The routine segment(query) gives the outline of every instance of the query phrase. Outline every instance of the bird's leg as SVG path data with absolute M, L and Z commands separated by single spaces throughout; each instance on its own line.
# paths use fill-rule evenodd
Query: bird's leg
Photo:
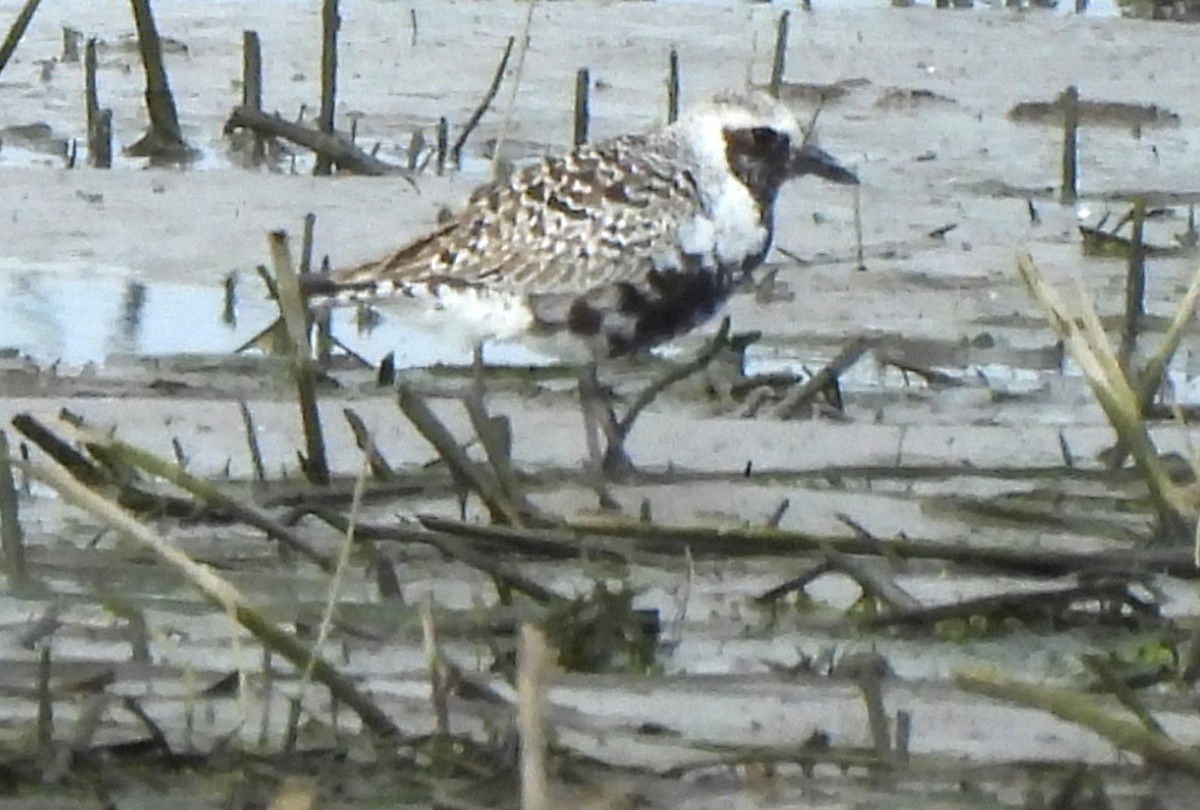
M 603 464 L 605 473 L 615 478 L 633 471 L 633 466 L 624 450 L 624 442 L 639 415 L 667 388 L 706 369 L 721 351 L 729 346 L 730 318 L 725 316 L 717 333 L 701 351 L 688 363 L 676 367 L 654 380 L 644 388 L 626 409 L 623 417 L 617 421 L 610 405 L 607 412 L 610 420 L 605 426 L 608 437 L 608 445 Z
M 588 468 L 602 507 L 614 508 L 618 505 L 607 490 L 606 481 L 609 475 L 608 458 L 613 452 L 613 441 L 617 442 L 618 452 L 629 470 L 632 465 L 621 449 L 616 419 L 609 396 L 600 385 L 596 363 L 590 363 L 582 370 L 579 382 L 579 391 L 588 451 Z M 602 434 L 605 438 L 603 453 L 601 447 Z

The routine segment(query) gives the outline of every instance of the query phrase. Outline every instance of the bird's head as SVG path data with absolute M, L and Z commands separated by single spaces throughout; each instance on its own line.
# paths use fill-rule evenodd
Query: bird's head
M 786 180 L 811 174 L 836 183 L 858 184 L 858 177 L 829 154 L 812 143 L 793 113 L 785 104 L 763 93 L 725 93 L 689 111 L 678 124 L 698 158 L 708 167 L 716 166 L 736 177 L 757 199 L 770 203 Z

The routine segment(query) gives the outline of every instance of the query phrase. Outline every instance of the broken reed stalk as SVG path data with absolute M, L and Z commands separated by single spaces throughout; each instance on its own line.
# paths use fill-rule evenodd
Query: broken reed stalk
M 163 60 L 161 42 L 149 0 L 131 0 L 138 38 L 138 45 L 142 60 L 146 79 L 145 97 L 151 128 L 142 139 L 128 149 L 130 155 L 177 158 L 185 156 L 188 150 L 179 125 L 177 110 Z
M 112 165 L 112 109 L 100 109 L 98 98 L 96 38 L 90 38 L 85 47 L 85 96 L 88 160 L 89 164 L 95 168 L 109 169 Z
M 520 743 L 521 810 L 550 810 L 550 801 L 546 765 L 547 736 L 545 726 L 545 701 L 552 664 L 552 655 L 544 633 L 534 625 L 522 624 L 519 635 L 517 683 L 518 703 L 518 724 Z
M 1127 270 L 1125 290 L 1125 303 L 1118 360 L 1120 366 L 1130 380 L 1136 381 L 1134 361 L 1140 324 L 1145 308 L 1144 300 L 1146 280 L 1145 272 L 1144 228 L 1146 209 L 1145 197 L 1138 197 L 1134 202 L 1132 213 L 1132 235 Z
M 15 51 L 20 40 L 23 36 L 41 0 L 27 0 L 17 16 L 0 46 L 0 71 L 1 73 Z
M 575 84 L 573 145 L 577 147 L 587 142 L 589 137 L 590 111 L 590 71 L 586 68 L 582 68 L 577 71 Z
M 680 107 L 680 67 L 678 51 L 673 46 L 669 53 L 669 60 L 667 86 L 667 124 L 673 124 L 678 120 Z
M 779 18 L 770 79 L 768 86 L 768 93 L 775 98 L 779 97 L 786 65 L 789 30 L 790 11 L 784 10 Z
M 1077 86 L 1071 85 L 1063 93 L 1061 97 L 1063 112 L 1063 150 L 1062 155 L 1060 201 L 1065 204 L 1074 203 L 1077 199 L 1077 139 L 1079 123 L 1079 92 Z
M 394 470 L 378 450 L 362 418 L 353 410 L 345 407 L 343 414 L 353 433 L 356 444 L 366 455 L 372 478 L 379 481 L 389 481 L 395 478 Z
M 483 98 L 464 126 L 463 130 L 450 149 L 450 157 L 455 167 L 461 169 L 461 163 L 462 151 L 467 140 L 493 102 L 504 76 L 515 42 L 515 37 L 509 36 L 502 57 L 489 86 Z M 498 143 L 496 152 L 500 152 Z M 531 1 L 530 8 L 534 5 Z
M 1200 776 L 1200 751 L 1145 728 L 1139 723 L 1117 718 L 1100 708 L 1094 694 L 1003 679 L 982 673 L 956 673 L 954 680 L 956 686 L 965 691 L 1040 710 L 1090 730 L 1107 740 L 1118 749 L 1135 753 L 1151 764 L 1180 769 L 1195 778 Z
M 11 461 L 7 433 L 0 429 L 0 551 L 3 555 L 3 567 L 11 590 L 14 586 L 27 580 L 22 530 L 20 522 L 18 495 Z
M 199 564 L 115 504 L 82 485 L 56 465 L 30 464 L 28 469 L 36 477 L 100 521 L 149 549 L 195 587 L 206 600 L 229 615 L 270 650 L 282 656 L 300 670 L 311 664 L 312 678 L 327 687 L 335 700 L 351 708 L 380 744 L 394 744 L 403 740 L 402 730 L 350 679 L 345 677 L 331 664 L 292 634 L 283 630 L 261 613 L 236 589 L 207 566 Z
M 1152 442 L 1142 416 L 1141 399 L 1123 372 L 1094 309 L 1085 303 L 1077 317 L 1070 314 L 1056 291 L 1044 280 L 1029 254 L 1018 255 L 1017 273 L 1042 311 L 1052 330 L 1062 341 L 1069 355 L 1082 372 L 1096 400 L 1108 418 L 1119 439 L 1128 449 L 1149 489 L 1160 523 L 1159 530 L 1169 536 L 1184 532 L 1190 537 L 1196 518 L 1197 505 L 1192 493 L 1172 481 Z
M 303 460 L 304 473 L 311 483 L 322 486 L 330 484 L 330 476 L 316 395 L 316 366 L 312 359 L 308 336 L 308 318 L 295 267 L 293 263 L 287 236 L 284 231 L 273 231 L 268 238 L 279 298 L 278 302 L 288 335 L 288 351 L 297 387 L 306 448 Z
M 335 113 L 337 70 L 337 40 L 340 23 L 338 0 L 323 0 L 322 9 L 321 99 L 320 109 L 317 120 L 318 129 L 331 137 L 335 131 Z M 332 173 L 333 161 L 327 154 L 318 152 L 314 173 L 319 176 L 327 176 Z
M 243 86 L 242 103 L 244 107 L 261 111 L 263 100 L 262 59 L 260 38 L 255 30 L 243 30 Z M 254 131 L 251 158 L 256 166 L 265 158 L 265 140 L 259 131 Z

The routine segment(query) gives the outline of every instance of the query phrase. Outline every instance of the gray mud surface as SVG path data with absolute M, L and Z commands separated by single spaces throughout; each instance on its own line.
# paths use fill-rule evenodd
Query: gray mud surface
M 1189 26 L 995 9 L 963 13 L 922 9 L 819 10 L 793 14 L 786 93 L 803 119 L 821 98 L 820 143 L 860 172 L 864 254 L 859 268 L 850 192 L 809 182 L 783 192 L 772 286 L 732 301 L 733 330 L 761 330 L 747 357 L 749 372 L 807 374 L 861 333 L 880 341 L 842 380 L 843 409 L 815 406 L 787 422 L 727 397 L 732 372 L 721 366 L 663 396 L 638 422 L 627 447 L 641 474 L 611 491 L 627 520 L 648 509 L 657 525 L 738 529 L 766 527 L 827 538 L 924 541 L 954 548 L 1094 555 L 1148 547 L 1155 522 L 1136 474 L 1106 471 L 1097 457 L 1113 434 L 1013 272 L 1017 250 L 1029 250 L 1049 280 L 1069 292 L 1077 279 L 1111 325 L 1123 310 L 1125 262 L 1083 256 L 1077 227 L 1122 215 L 1130 192 L 1151 196 L 1147 242 L 1174 248 L 1200 195 L 1200 41 Z M 463 172 L 404 180 L 310 176 L 304 154 L 272 171 L 242 168 L 220 129 L 240 96 L 241 30 L 256 29 L 264 40 L 266 107 L 290 116 L 318 105 L 319 4 L 155 1 L 160 32 L 187 45 L 167 60 L 187 138 L 205 154 L 194 170 L 148 169 L 124 157 L 111 172 L 63 168 L 62 147 L 83 137 L 81 67 L 58 62 L 61 22 L 102 38 L 100 91 L 121 146 L 133 143 L 146 127 L 131 21 L 106 3 L 45 4 L 0 83 L 0 156 L 0 346 L 0 426 L 27 412 L 54 426 L 61 408 L 222 486 L 278 516 L 308 497 L 295 457 L 304 442 L 285 364 L 232 351 L 274 317 L 253 270 L 267 259 L 266 234 L 317 213 L 316 252 L 340 266 L 368 259 L 419 233 L 485 177 L 485 144 L 504 133 L 513 160 L 567 145 L 575 69 L 592 69 L 594 138 L 645 127 L 662 119 L 668 48 L 679 47 L 685 101 L 768 78 L 777 9 L 766 4 L 538 3 L 518 93 L 509 105 L 510 77 L 470 143 Z M 826 559 L 822 552 L 713 549 L 686 540 L 653 549 L 629 539 L 618 559 L 580 547 L 567 559 L 522 554 L 497 539 L 481 548 L 566 598 L 589 595 L 597 581 L 633 595 L 633 607 L 656 612 L 662 631 L 651 673 L 559 674 L 549 692 L 549 717 L 560 748 L 591 759 L 586 769 L 561 767 L 565 804 L 584 786 L 657 807 L 981 808 L 1050 806 L 1080 763 L 1103 782 L 1113 808 L 1193 808 L 1195 784 L 1051 714 L 963 692 L 952 676 L 973 671 L 1082 690 L 1094 685 L 1088 654 L 1133 666 L 1185 654 L 1200 602 L 1188 569 L 1109 572 L 1154 609 L 1142 617 L 1082 599 L 1063 612 L 872 629 L 863 620 L 880 607 L 853 578 L 835 570 L 771 606 L 755 598 Z M 432 781 L 443 806 L 511 806 L 513 783 L 388 771 L 369 754 L 357 717 L 275 658 L 149 554 L 35 483 L 19 503 L 30 573 L 42 584 L 0 594 L 0 803 L 15 807 L 262 807 L 286 774 L 316 775 L 325 807 L 429 806 Z M 403 600 L 383 600 L 371 555 L 355 551 L 336 591 L 338 610 L 323 651 L 411 736 L 435 729 L 418 607 L 431 605 L 446 657 L 511 699 L 512 689 L 491 667 L 518 619 L 540 616 L 526 601 L 504 608 L 492 577 L 419 543 L 379 540 L 374 552 L 394 564 Z M 528 7 L 507 2 L 344 3 L 338 120 L 398 164 L 415 129 L 431 142 L 439 115 L 461 125 L 479 100 L 508 37 L 520 35 Z M 452 480 L 370 371 L 338 368 L 320 398 L 339 510 L 363 461 L 342 411 L 352 406 L 399 477 L 361 505 L 363 524 L 413 527 L 416 515 L 460 516 Z M 587 449 L 570 374 L 493 368 L 488 406 L 511 419 L 513 458 L 537 507 L 572 521 L 610 521 L 581 472 Z M 153 529 L 227 578 L 278 621 L 316 626 L 332 580 L 244 525 L 149 516 Z M 857 559 L 926 607 L 1007 593 L 1039 593 L 1089 580 L 1075 569 L 1037 576 L 975 565 L 864 554 Z M 394 348 L 407 379 L 427 388 L 463 387 L 461 371 L 416 368 L 468 360 L 395 322 L 361 335 L 345 313 L 336 334 L 372 362 Z M 867 652 L 887 659 L 882 694 L 888 717 L 910 716 L 909 764 L 885 770 L 863 766 L 875 752 L 860 680 L 838 665 Z M 1055 190 L 1062 135 L 1046 110 L 1069 83 L 1102 112 L 1081 131 L 1081 202 L 1060 206 Z M 1175 250 L 1150 262 L 1144 347 L 1154 345 L 1197 264 L 1195 254 Z M 1194 686 L 1170 675 L 1138 696 L 1178 743 L 1200 745 Z M 479 742 L 511 739 L 512 706 L 453 698 L 451 730 Z M 37 746 L 39 648 L 50 646 L 55 744 Z M 1197 352 L 1193 327 L 1171 368 L 1169 398 L 1194 405 Z M 295 528 L 320 553 L 336 556 L 343 536 L 310 516 Z M 1191 453 L 1190 428 L 1163 421 L 1152 432 L 1163 453 Z M 238 401 L 251 411 L 269 482 L 256 484 Z M 433 397 L 432 406 L 465 441 L 469 422 L 454 397 Z M 657 366 L 617 369 L 617 392 L 631 396 Z M 236 272 L 237 323 L 222 322 L 222 281 Z M 301 706 L 295 754 L 283 756 L 291 706 Z M 512 347 L 491 347 L 488 359 L 520 365 L 531 358 Z M 675 360 L 703 345 L 707 329 L 664 352 Z M 153 727 L 173 757 L 138 753 Z M 15 773 L 35 762 L 44 787 L 7 777 Z M 85 727 L 94 757 L 70 753 Z M 466 520 L 485 524 L 487 514 L 470 498 Z M 243 688 L 205 691 L 237 672 Z M 19 2 L 0 0 L 0 21 L 15 17 Z

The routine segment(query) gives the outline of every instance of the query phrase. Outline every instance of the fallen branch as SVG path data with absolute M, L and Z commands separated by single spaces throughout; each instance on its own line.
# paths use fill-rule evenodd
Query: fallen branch
M 1137 723 L 1116 718 L 1098 707 L 1096 695 L 1002 679 L 981 673 L 960 673 L 953 678 L 957 687 L 966 691 L 1045 711 L 1067 721 L 1089 729 L 1107 740 L 1118 749 L 1130 751 L 1141 756 L 1149 763 L 1181 769 L 1195 778 L 1200 776 L 1200 750 L 1180 744 Z
M 249 129 L 262 136 L 282 138 L 309 149 L 321 156 L 326 157 L 341 170 L 369 176 L 400 175 L 413 182 L 405 168 L 386 163 L 364 152 L 347 139 L 337 134 L 324 133 L 248 106 L 235 107 L 224 127 L 225 135 L 239 128 Z

